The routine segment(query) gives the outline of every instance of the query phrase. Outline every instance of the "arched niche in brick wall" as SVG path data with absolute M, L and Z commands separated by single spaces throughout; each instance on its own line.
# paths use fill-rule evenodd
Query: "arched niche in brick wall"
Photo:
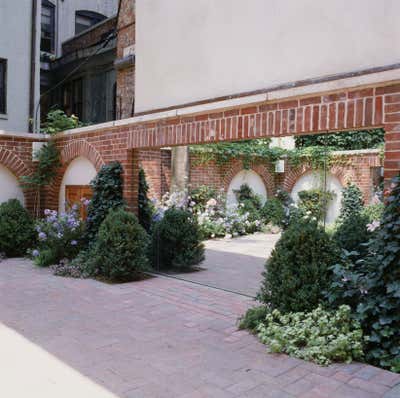
M 331 224 L 336 220 L 340 213 L 343 186 L 339 179 L 333 174 L 328 172 L 326 176 L 326 189 L 333 194 L 333 199 L 329 202 L 327 210 L 326 223 Z M 315 189 L 324 189 L 324 173 L 321 171 L 308 171 L 301 176 L 295 183 L 291 191 L 291 198 L 297 203 L 299 199 L 298 195 L 299 191 Z
M 60 185 L 59 196 L 59 211 L 61 212 L 65 211 L 66 203 L 66 186 L 85 186 L 89 185 L 90 181 L 96 176 L 97 172 L 95 167 L 86 157 L 80 156 L 70 162 L 64 174 Z
M 0 180 L 1 184 L 0 197 L 0 204 L 10 199 L 18 199 L 25 206 L 25 197 L 22 189 L 16 176 L 6 167 L 0 164 Z
M 229 185 L 227 192 L 227 205 L 233 205 L 237 204 L 236 196 L 234 191 L 239 189 L 241 185 L 246 184 L 250 186 L 254 192 L 261 198 L 263 203 L 267 200 L 267 190 L 263 180 L 259 174 L 252 170 L 247 170 L 243 169 L 233 177 Z

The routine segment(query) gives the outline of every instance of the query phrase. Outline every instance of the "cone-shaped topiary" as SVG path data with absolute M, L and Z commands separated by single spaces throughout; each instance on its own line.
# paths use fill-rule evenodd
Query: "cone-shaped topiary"
M 35 232 L 33 219 L 27 211 L 17 199 L 11 199 L 0 205 L 0 253 L 3 252 L 7 256 L 11 257 L 16 256 L 24 256 L 34 241 Z
M 101 225 L 97 237 L 96 245 L 89 252 L 89 274 L 96 276 L 101 276 L 113 281 L 127 281 L 137 279 L 148 266 L 147 249 L 148 251 L 148 237 L 146 232 L 140 225 L 135 215 L 120 208 L 111 210 Z
M 292 223 L 282 235 L 265 266 L 264 279 L 258 299 L 285 313 L 289 312 L 310 311 L 319 305 L 323 298 L 322 292 L 326 289 L 329 283 L 329 268 L 338 260 L 338 249 L 331 239 L 317 223 L 308 219 L 301 219 Z
M 341 209 L 340 212 L 339 220 L 343 221 L 347 218 L 356 214 L 360 214 L 363 209 L 363 202 L 362 193 L 358 186 L 350 182 L 342 191 Z
M 367 225 L 369 222 L 368 216 L 363 213 L 363 200 L 361 190 L 354 184 L 348 184 L 342 191 L 341 209 L 336 230 L 334 234 L 334 239 L 340 248 L 351 252 L 355 251 L 361 256 L 366 253 L 366 244 L 371 237 L 371 233 L 367 230 Z
M 101 224 L 106 217 L 110 209 L 118 208 L 124 204 L 123 197 L 123 189 L 122 174 L 123 170 L 121 164 L 117 162 L 113 162 L 104 166 L 103 166 L 93 181 L 91 181 L 90 185 L 93 190 L 93 196 L 88 207 L 88 214 L 86 222 L 86 238 L 89 244 L 93 244 L 96 238 L 97 233 Z
M 166 211 L 162 220 L 155 224 L 152 235 L 152 246 L 151 255 L 154 269 L 163 269 L 174 268 L 184 270 L 201 262 L 204 258 L 204 246 L 201 241 L 201 237 L 198 225 L 191 212 L 181 209 L 171 208 Z

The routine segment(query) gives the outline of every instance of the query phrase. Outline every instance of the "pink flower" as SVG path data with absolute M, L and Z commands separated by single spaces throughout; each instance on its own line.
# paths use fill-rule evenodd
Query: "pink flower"
M 380 224 L 380 221 L 376 220 L 375 219 L 372 223 L 368 224 L 367 225 L 367 229 L 369 232 L 373 232 L 374 231 L 378 228 L 379 228 Z
M 208 206 L 216 206 L 217 203 L 215 199 L 212 198 L 208 200 L 206 204 Z

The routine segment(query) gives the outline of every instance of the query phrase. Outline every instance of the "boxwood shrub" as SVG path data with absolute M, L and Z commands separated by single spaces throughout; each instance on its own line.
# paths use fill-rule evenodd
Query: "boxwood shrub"
M 289 312 L 310 311 L 317 307 L 323 300 L 323 292 L 329 286 L 330 267 L 337 262 L 339 250 L 333 241 L 318 223 L 309 219 L 302 218 L 292 222 L 282 235 L 265 266 L 264 278 L 258 298 L 262 302 L 285 313 Z
M 148 261 L 147 254 L 149 241 L 147 233 L 139 223 L 135 215 L 120 208 L 110 210 L 107 216 L 100 226 L 95 245 L 82 257 L 86 260 L 85 271 L 88 275 L 104 278 L 111 281 L 120 282 L 135 280 L 142 276 L 142 272 L 148 269 Z
M 22 256 L 26 254 L 27 249 L 31 247 L 35 239 L 34 221 L 28 212 L 17 199 L 11 199 L 6 202 L 0 204 L 0 253 L 4 253 L 8 257 Z
M 152 237 L 151 256 L 154 269 L 167 269 L 174 268 L 180 270 L 186 270 L 195 265 L 199 264 L 204 258 L 204 246 L 201 241 L 201 236 L 198 224 L 192 213 L 186 210 L 174 208 L 170 208 L 164 214 L 162 220 L 156 223 L 153 229 Z

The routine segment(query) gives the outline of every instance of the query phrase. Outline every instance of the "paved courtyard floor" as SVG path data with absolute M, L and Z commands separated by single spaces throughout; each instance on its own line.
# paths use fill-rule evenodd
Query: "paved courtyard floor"
M 0 263 L 0 397 L 11 398 L 171 398 L 209 398 L 258 397 L 347 398 L 400 397 L 399 392 L 392 388 L 400 382 L 400 376 L 373 367 L 360 364 L 336 365 L 324 368 L 282 355 L 270 355 L 254 337 L 235 328 L 237 318 L 254 302 L 247 297 L 170 278 L 159 277 L 133 283 L 110 285 L 92 280 L 77 280 L 53 276 L 49 270 L 36 268 L 28 260 L 10 259 Z

